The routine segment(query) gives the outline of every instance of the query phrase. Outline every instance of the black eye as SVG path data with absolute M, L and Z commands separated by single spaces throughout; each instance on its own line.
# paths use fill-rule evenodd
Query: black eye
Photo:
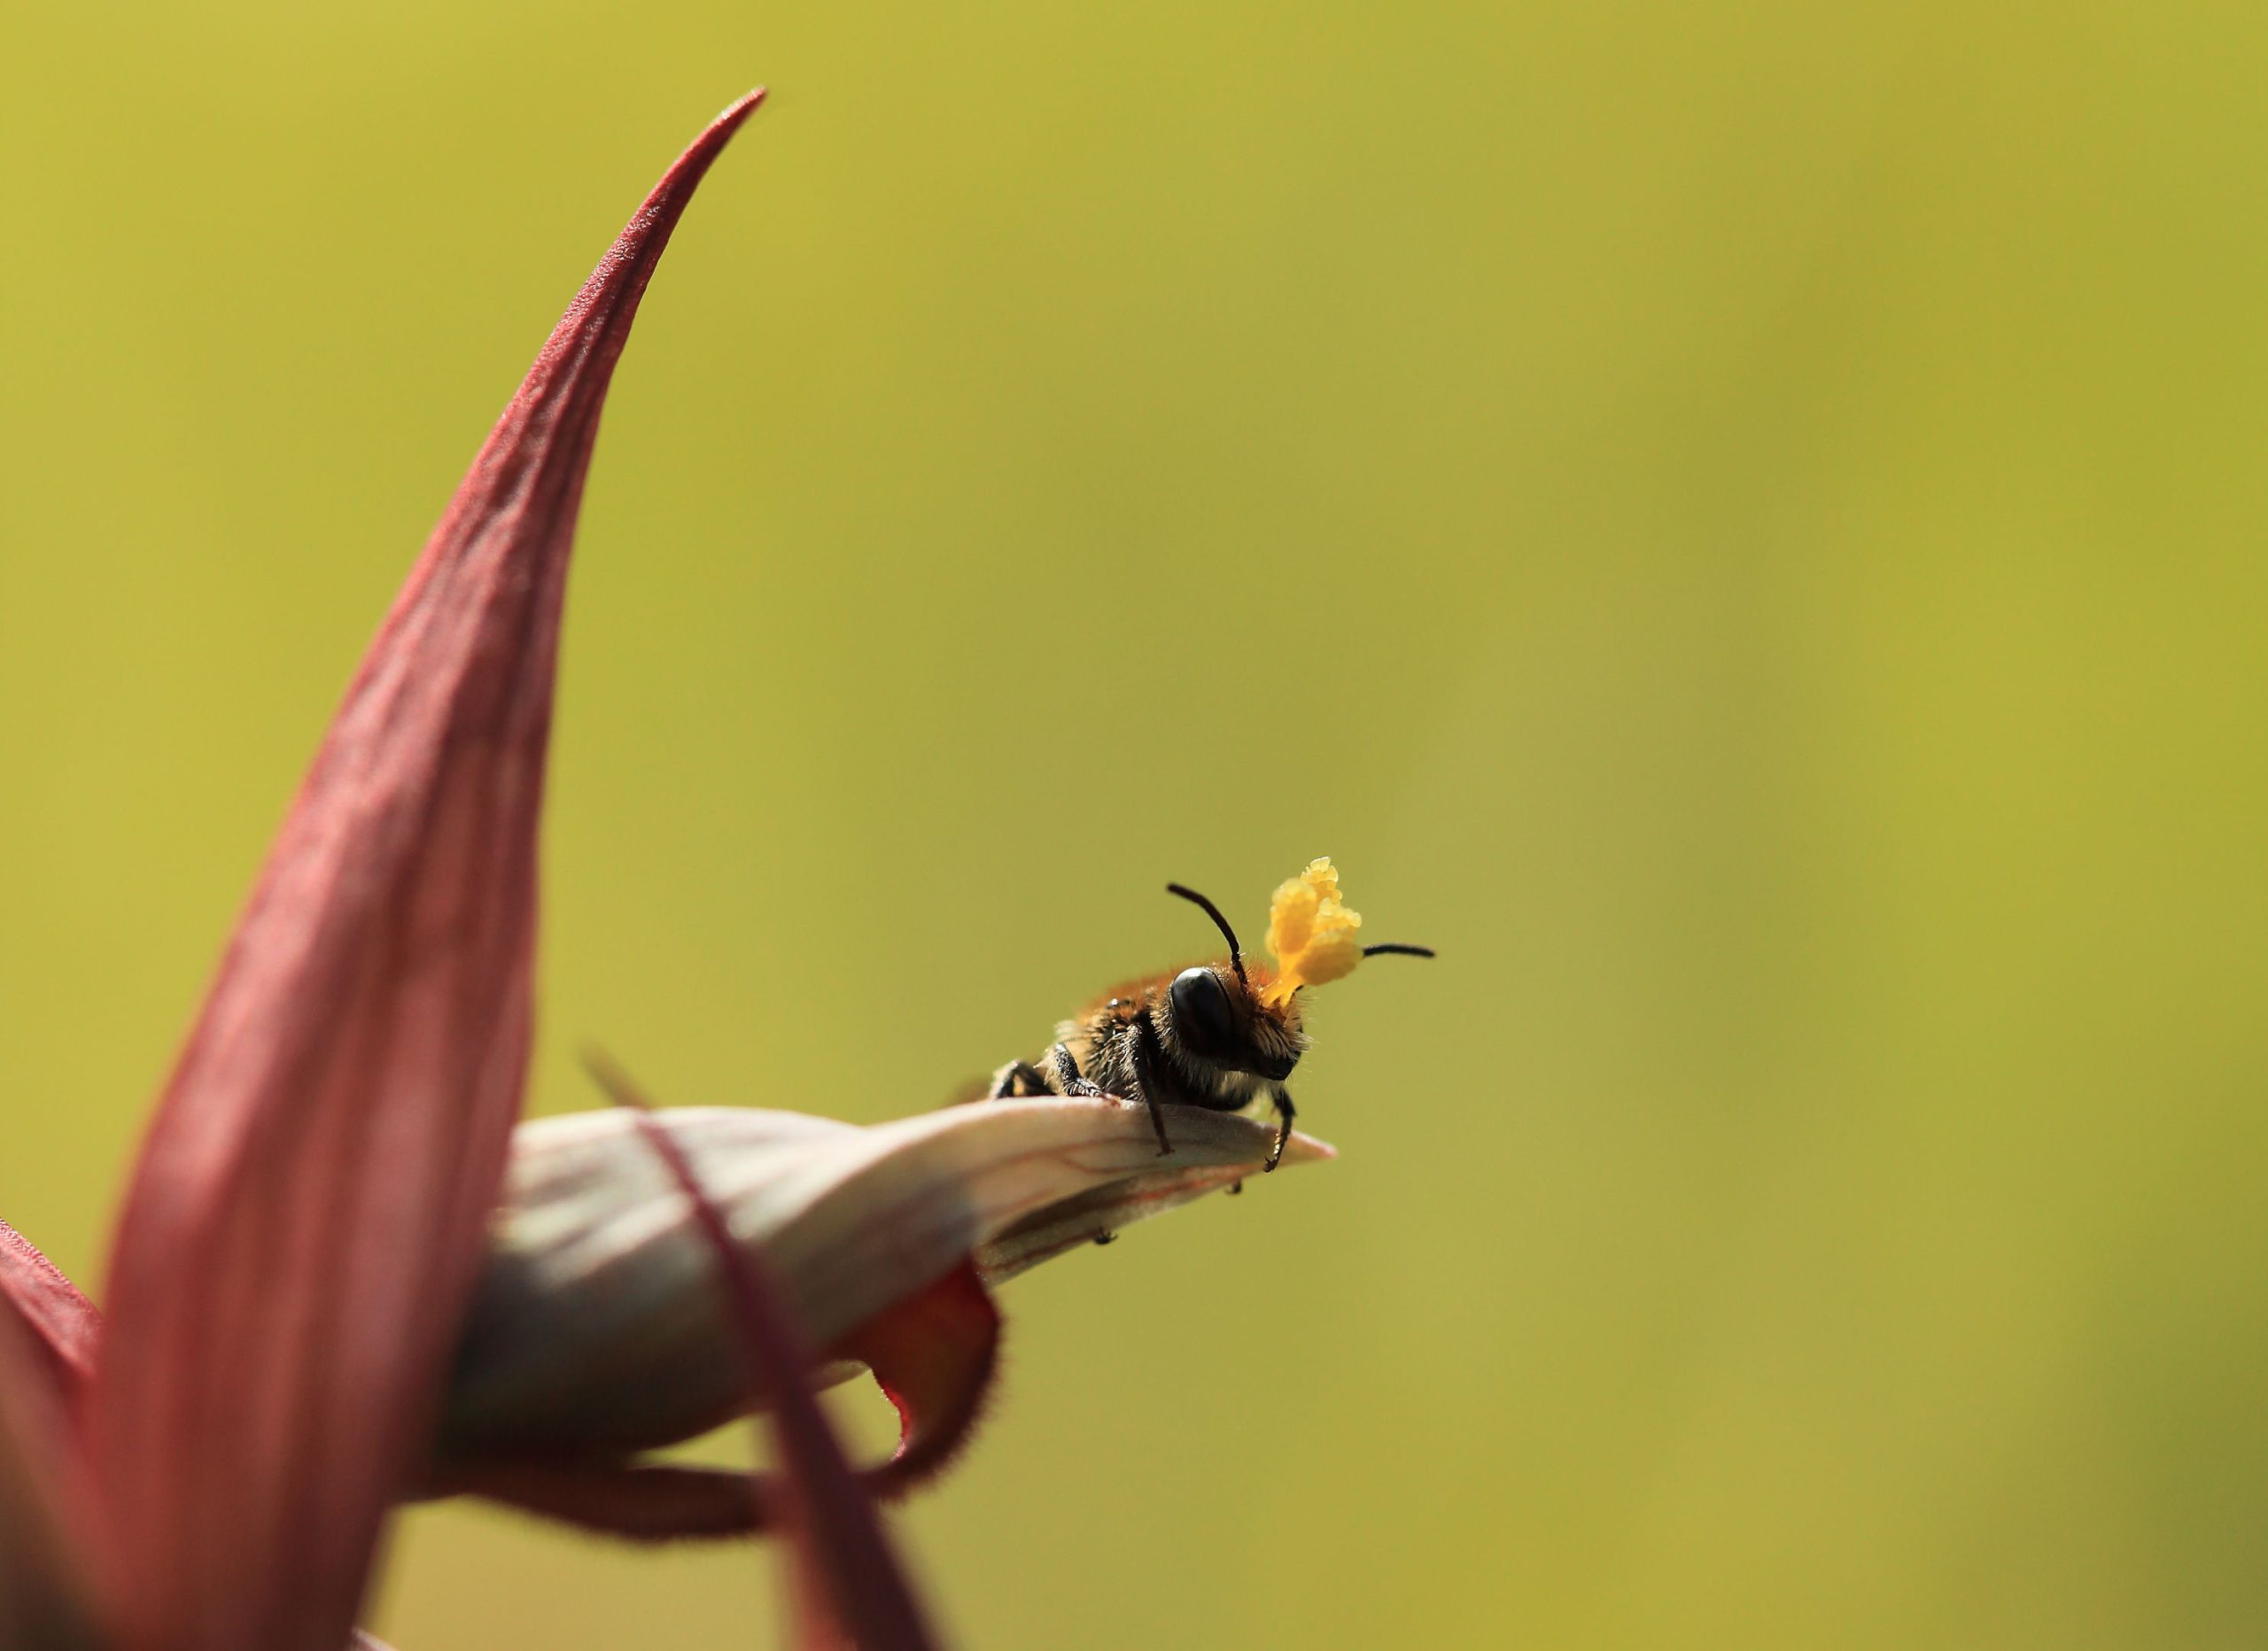
M 1197 967 L 1184 971 L 1174 981 L 1169 994 L 1175 1029 L 1196 1053 L 1217 1056 L 1227 1052 L 1234 1040 L 1234 1023 L 1227 991 L 1219 979 L 1210 969 Z

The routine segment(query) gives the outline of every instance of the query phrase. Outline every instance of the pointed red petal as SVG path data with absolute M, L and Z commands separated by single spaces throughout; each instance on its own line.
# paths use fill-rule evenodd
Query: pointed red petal
M 527 1056 L 537 827 L 566 560 L 603 395 L 647 282 L 693 189 L 757 97 L 729 108 L 672 167 L 568 310 L 473 465 L 366 657 L 281 833 L 152 1125 L 120 1223 L 90 1422 L 128 1647 L 333 1651 L 346 1641 L 384 1516 L 427 1429 L 500 1179 Z
M 50 1376 L 58 1397 L 74 1403 L 92 1371 L 101 1318 L 92 1305 L 41 1252 L 5 1221 L 0 1221 L 0 1306 L 12 1313 L 27 1334 L 29 1368 Z

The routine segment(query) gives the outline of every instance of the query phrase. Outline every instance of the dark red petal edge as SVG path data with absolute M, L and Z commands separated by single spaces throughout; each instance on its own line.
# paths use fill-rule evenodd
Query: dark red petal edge
M 0 1298 L 27 1333 L 28 1370 L 44 1373 L 63 1399 L 74 1404 L 92 1372 L 101 1317 L 92 1305 L 36 1247 L 4 1221 L 0 1221 Z
M 735 103 L 673 165 L 571 306 L 478 457 L 363 662 L 272 851 L 145 1141 L 115 1245 L 105 1350 L 92 1391 L 90 1422 L 120 1641 L 128 1650 L 333 1651 L 347 1641 L 384 1519 L 426 1433 L 519 1108 L 529 1035 L 538 821 L 567 556 L 604 392 L 649 278 L 695 186 L 761 95 Z
M 640 1105 L 634 1112 L 642 1134 L 682 1189 L 715 1256 L 737 1325 L 744 1337 L 750 1380 L 760 1371 L 774 1372 L 773 1428 L 783 1469 L 776 1477 L 781 1516 L 802 1582 L 800 1639 L 806 1647 L 846 1642 L 866 1651 L 923 1651 L 936 1644 L 865 1490 L 821 1411 L 808 1376 L 815 1361 L 763 1260 L 734 1240 L 720 1212 L 703 1192 L 679 1143 Z

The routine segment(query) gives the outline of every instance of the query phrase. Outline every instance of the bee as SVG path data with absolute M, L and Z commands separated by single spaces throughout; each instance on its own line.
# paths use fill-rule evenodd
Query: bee
M 1161 1106 L 1175 1104 L 1217 1111 L 1239 1111 L 1264 1098 L 1273 1106 L 1278 1129 L 1265 1170 L 1278 1167 L 1296 1112 L 1285 1081 L 1309 1046 L 1297 996 L 1301 981 L 1292 959 L 1281 976 L 1247 965 L 1236 933 L 1215 903 L 1194 889 L 1172 882 L 1166 892 L 1195 903 L 1212 919 L 1228 943 L 1229 957 L 1123 983 L 1057 1029 L 1057 1040 L 1040 1062 L 1014 1061 L 999 1069 L 990 1085 L 989 1098 L 1115 1096 L 1146 1106 L 1161 1156 L 1172 1152 Z M 1361 947 L 1360 957 L 1392 954 L 1432 957 L 1431 949 L 1401 943 Z

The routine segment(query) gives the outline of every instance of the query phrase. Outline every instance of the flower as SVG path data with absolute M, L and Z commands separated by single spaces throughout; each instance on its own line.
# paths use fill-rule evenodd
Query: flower
M 868 1366 L 902 1413 L 897 1454 L 865 1477 L 874 1494 L 892 1498 L 930 1477 L 967 1438 L 991 1375 L 998 1322 L 988 1290 L 1038 1263 L 1255 1174 L 1271 1149 L 1272 1129 L 1244 1117 L 1174 1107 L 1174 1166 L 1160 1170 L 1143 1110 L 1110 1100 L 1052 1099 L 975 1103 L 872 1127 L 750 1108 L 677 1108 L 649 1114 L 673 1141 L 738 1249 L 761 1255 L 804 1332 L 827 1359 L 819 1378 L 831 1384 Z M 518 1129 L 486 1272 L 476 1294 L 447 1392 L 431 1491 L 480 1494 L 610 1533 L 646 1539 L 736 1534 L 770 1523 L 764 1489 L 740 1475 L 641 1464 L 641 1453 L 695 1437 L 773 1396 L 776 1373 L 740 1368 L 733 1315 L 714 1288 L 711 1247 L 630 1114 L 617 1110 L 534 1120 Z M 1332 1149 L 1295 1135 L 1288 1161 L 1321 1161 Z
M 1301 987 L 1331 982 L 1349 974 L 1363 958 L 1357 934 L 1363 919 L 1345 905 L 1339 892 L 1338 875 L 1328 857 L 1318 857 L 1298 876 L 1282 883 L 1272 896 L 1267 946 L 1277 961 L 1277 976 L 1266 989 L 1267 1001 L 1280 1007 Z
M 931 1473 L 967 1435 L 989 1376 L 998 1327 L 988 1283 L 1130 1220 L 1231 1182 L 1264 1157 L 1268 1132 L 1240 1119 L 1179 1122 L 1187 1158 L 1161 1175 L 1133 1151 L 1148 1126 L 1114 1101 L 987 1105 L 868 1129 L 777 1112 L 610 1113 L 518 1128 L 529 1044 L 538 833 L 566 564 L 605 391 L 654 268 L 699 180 L 763 96 L 729 106 L 671 167 L 559 322 L 460 486 L 365 657 L 278 834 L 151 1123 L 119 1219 L 105 1315 L 14 1230 L 0 1224 L 0 1644 L 24 1651 L 320 1651 L 376 1644 L 353 1629 L 392 1508 L 409 1496 L 468 1489 L 629 1535 L 779 1527 L 790 1539 L 807 1638 L 897 1648 L 932 1643 L 871 1504 Z M 861 1477 L 851 1473 L 811 1396 L 816 1357 L 871 1368 L 905 1417 L 898 1456 Z M 765 1480 L 650 1467 L 637 1453 L 755 1405 L 772 1415 L 782 1469 Z M 622 1387 L 623 1359 L 651 1383 Z

